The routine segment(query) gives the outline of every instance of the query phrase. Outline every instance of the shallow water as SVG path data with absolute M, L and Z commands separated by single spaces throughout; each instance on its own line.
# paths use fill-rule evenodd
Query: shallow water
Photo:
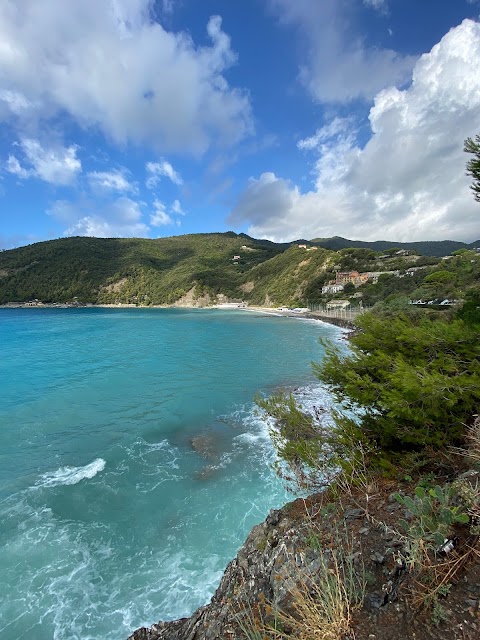
M 322 357 L 318 337 L 339 338 L 339 329 L 318 323 L 245 312 L 210 310 L 21 309 L 0 311 L 0 553 L 0 637 L 12 640 L 29 637 L 38 640 L 120 640 L 138 626 L 189 614 L 211 597 L 225 568 L 254 524 L 287 499 L 284 489 L 269 467 L 274 457 L 266 425 L 254 410 L 253 397 L 257 391 L 268 393 L 279 387 L 297 387 L 305 405 L 329 402 L 311 375 L 310 361 Z

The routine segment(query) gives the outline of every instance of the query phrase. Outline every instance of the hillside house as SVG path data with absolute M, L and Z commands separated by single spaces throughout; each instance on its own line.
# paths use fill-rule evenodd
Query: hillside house
M 307 245 L 305 244 L 298 244 L 297 247 L 301 249 L 307 249 Z
M 368 279 L 368 273 L 359 273 L 356 271 L 352 271 L 350 272 L 337 272 L 336 275 L 335 284 L 340 285 L 344 285 L 348 283 L 353 283 L 356 287 L 366 283 Z
M 344 287 L 343 285 L 339 284 L 327 284 L 322 287 L 322 294 L 335 294 L 341 291 L 343 291 Z

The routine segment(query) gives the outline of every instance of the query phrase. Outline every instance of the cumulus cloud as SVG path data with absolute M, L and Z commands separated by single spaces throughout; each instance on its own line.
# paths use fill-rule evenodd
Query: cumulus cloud
M 338 136 L 348 134 L 346 135 L 351 135 L 351 131 L 355 121 L 351 117 L 343 118 L 337 116 L 327 124 L 320 128 L 311 136 L 298 142 L 298 148 L 304 150 L 310 150 L 317 149 L 329 140 Z
M 469 190 L 469 179 L 465 174 L 464 138 L 477 134 L 480 120 L 480 77 L 476 66 L 480 56 L 480 24 L 467 20 L 450 31 L 431 51 L 420 58 L 415 66 L 411 87 L 403 90 L 391 87 L 379 92 L 370 111 L 371 139 L 362 149 L 357 143 L 355 127 L 346 120 L 336 119 L 299 144 L 300 148 L 315 155 L 315 188 L 306 193 L 273 173 L 265 173 L 250 182 L 230 215 L 230 222 L 239 225 L 249 222 L 251 235 L 283 240 L 340 235 L 368 240 L 383 238 L 395 240 L 445 239 L 476 240 L 479 234 L 479 209 Z
M 56 201 L 48 213 L 67 228 L 63 234 L 68 236 L 77 235 L 99 237 L 146 237 L 150 228 L 142 220 L 142 212 L 138 203 L 127 197 L 120 197 L 115 200 L 103 205 L 99 205 L 87 200 L 75 203 L 62 200 Z
M 106 0 L 99 2 L 80 0 L 24 0 L 0 3 L 0 75 L 2 79 L 0 98 L 0 120 L 9 121 L 21 130 L 63 114 L 69 114 L 80 126 L 97 128 L 116 143 L 144 143 L 160 151 L 171 150 L 202 154 L 214 140 L 220 144 L 234 143 L 252 131 L 251 106 L 246 92 L 228 85 L 224 72 L 237 61 L 229 37 L 222 29 L 220 16 L 213 16 L 206 25 L 211 46 L 197 47 L 187 33 L 174 33 L 166 30 L 153 18 L 153 0 Z
M 77 149 L 75 145 L 64 147 L 60 145 L 49 147 L 42 145 L 39 140 L 30 138 L 22 138 L 18 145 L 23 153 L 25 166 L 22 165 L 16 156 L 10 155 L 5 167 L 7 171 L 21 178 L 35 177 L 53 185 L 65 186 L 73 182 L 82 169 L 81 161 L 76 157 Z
M 154 212 L 150 216 L 150 224 L 155 227 L 161 226 L 165 226 L 173 224 L 172 218 L 167 214 L 165 205 L 157 199 L 153 202 L 154 208 Z
M 316 101 L 330 103 L 348 102 L 358 98 L 371 100 L 378 91 L 391 84 L 400 85 L 409 78 L 416 58 L 412 56 L 405 56 L 393 50 L 375 46 L 369 46 L 358 31 L 353 21 L 354 12 L 352 8 L 353 0 L 323 0 L 319 3 L 308 0 L 270 0 L 271 5 L 278 14 L 282 23 L 299 27 L 302 37 L 308 44 L 307 58 L 300 70 L 300 77 Z M 378 0 L 370 0 L 369 4 L 382 8 L 385 3 Z
M 181 206 L 180 200 L 176 199 L 172 204 L 171 209 L 174 214 L 183 216 L 186 215 Z
M 166 177 L 171 180 L 174 184 L 179 185 L 183 184 L 183 180 L 179 174 L 167 160 L 163 160 L 160 162 L 147 162 L 145 166 L 147 175 L 146 186 L 150 189 L 154 189 L 159 183 L 162 177 Z
M 112 192 L 112 191 L 128 193 L 137 193 L 138 189 L 135 184 L 129 180 L 129 171 L 124 168 L 120 169 L 114 169 L 110 171 L 98 172 L 96 171 L 86 174 L 91 187 L 96 192 Z

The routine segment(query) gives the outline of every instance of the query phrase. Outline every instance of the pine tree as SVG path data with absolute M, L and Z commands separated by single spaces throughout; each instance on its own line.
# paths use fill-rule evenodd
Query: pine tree
M 480 202 L 480 135 L 476 135 L 475 140 L 471 138 L 466 138 L 464 145 L 464 151 L 475 156 L 468 161 L 466 166 L 467 174 L 473 178 L 473 183 L 471 186 L 475 199 Z

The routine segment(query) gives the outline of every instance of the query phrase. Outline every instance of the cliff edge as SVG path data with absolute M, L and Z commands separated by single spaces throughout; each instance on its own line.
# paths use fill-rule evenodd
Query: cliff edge
M 351 490 L 340 496 L 327 492 L 296 500 L 269 514 L 265 521 L 254 527 L 235 559 L 230 562 L 210 603 L 200 608 L 191 617 L 169 622 L 162 622 L 135 631 L 128 640 L 234 640 L 270 637 L 275 638 L 382 640 L 473 640 L 480 637 L 480 551 L 477 538 L 463 525 L 456 529 L 454 549 L 432 560 L 432 566 L 421 568 L 433 572 L 428 579 L 409 563 L 409 541 L 400 531 L 399 520 L 414 521 L 414 516 L 397 497 L 413 493 L 413 487 L 386 481 L 380 486 Z M 423 594 L 432 575 L 436 575 L 441 586 Z M 469 475 L 478 486 L 479 474 L 476 470 Z

